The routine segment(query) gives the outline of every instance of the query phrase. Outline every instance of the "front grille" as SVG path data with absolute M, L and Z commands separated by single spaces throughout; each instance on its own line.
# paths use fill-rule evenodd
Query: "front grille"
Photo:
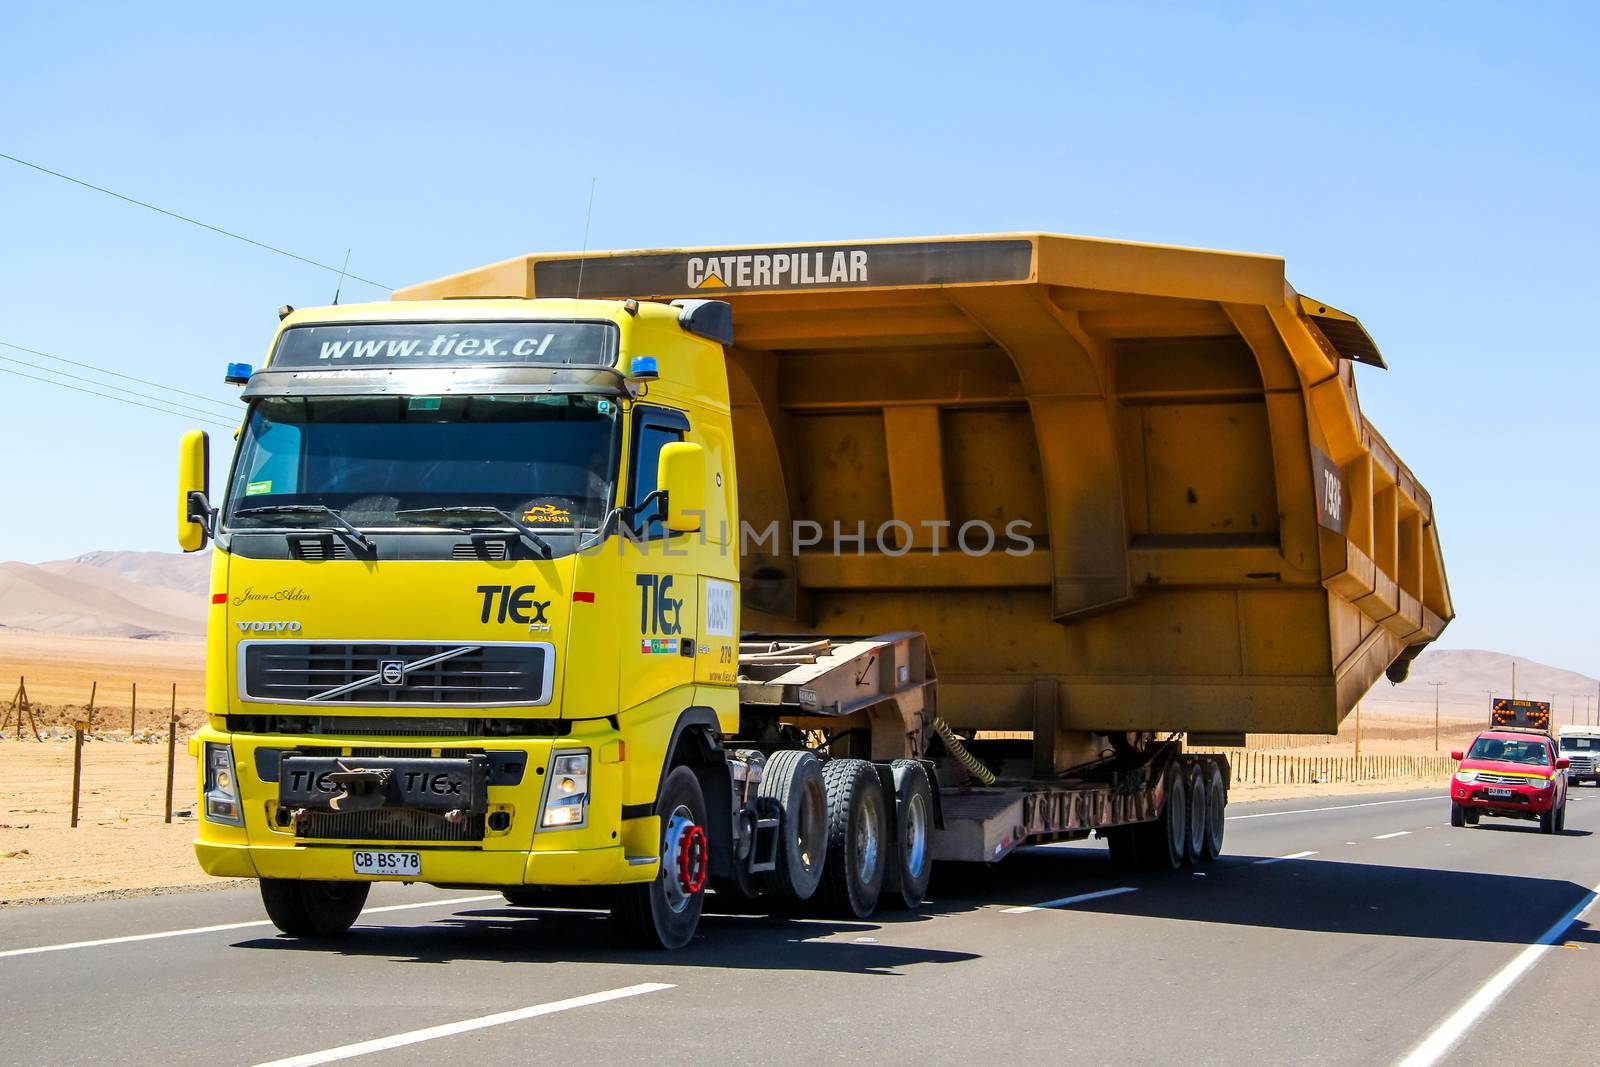
M 1535 784 L 1538 780 L 1516 775 L 1498 774 L 1487 772 L 1479 772 L 1476 781 L 1481 784 L 1525 786 Z
M 1570 764 L 1569 771 L 1587 774 L 1593 772 L 1596 764 L 1595 756 L 1569 756 Z
M 284 703 L 367 705 L 537 705 L 547 703 L 547 685 L 552 649 L 547 644 L 489 643 L 485 644 L 300 642 L 241 642 L 243 662 L 241 697 L 245 700 Z
M 458 822 L 449 822 L 442 813 L 405 808 L 380 808 L 369 810 L 344 813 L 311 811 L 296 826 L 296 836 L 301 839 L 400 842 L 480 842 L 484 836 L 485 818 L 483 814 L 469 815 Z

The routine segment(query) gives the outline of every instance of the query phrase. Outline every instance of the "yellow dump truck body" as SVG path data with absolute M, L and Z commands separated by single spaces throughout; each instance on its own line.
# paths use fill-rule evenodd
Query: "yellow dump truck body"
M 938 668 L 938 711 L 958 729 L 1031 730 L 1041 739 L 1078 731 L 1331 732 L 1389 666 L 1438 636 L 1453 613 L 1429 495 L 1360 412 L 1351 362 L 1383 363 L 1355 318 L 1294 291 L 1278 258 L 1033 233 L 835 244 L 528 255 L 397 291 L 397 300 L 478 297 L 716 297 L 733 305 L 736 341 L 727 351 L 744 547 L 740 567 L 743 629 L 838 634 L 923 630 Z M 998 535 L 991 549 L 975 538 L 985 526 Z

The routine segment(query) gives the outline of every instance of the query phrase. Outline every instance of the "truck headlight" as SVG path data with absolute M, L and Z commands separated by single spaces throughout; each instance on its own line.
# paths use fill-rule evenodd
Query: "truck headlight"
M 243 825 L 242 811 L 230 745 L 208 742 L 205 746 L 205 775 L 204 816 L 210 821 L 228 825 L 239 826 Z
M 1551 779 L 1536 780 L 1531 783 L 1534 789 L 1541 791 L 1550 789 L 1553 785 L 1553 778 Z
M 1477 772 L 1473 770 L 1458 770 L 1455 775 L 1455 779 L 1463 784 L 1471 784 L 1475 782 L 1477 777 Z
M 553 754 L 547 773 L 548 782 L 545 805 L 540 822 L 542 828 L 567 828 L 581 826 L 585 821 L 588 796 L 589 754 L 586 750 L 579 752 L 565 752 Z

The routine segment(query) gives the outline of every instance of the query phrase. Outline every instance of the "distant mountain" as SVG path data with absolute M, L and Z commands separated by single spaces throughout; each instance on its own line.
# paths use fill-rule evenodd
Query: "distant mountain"
M 200 594 L 208 592 L 211 560 L 211 552 L 189 554 L 179 553 L 121 551 L 94 551 L 60 563 L 76 563 L 114 572 L 136 583 Z M 46 567 L 58 566 L 52 563 L 42 565 Z
M 1486 717 L 1492 697 L 1518 697 L 1554 702 L 1557 722 L 1569 722 L 1575 710 L 1578 721 L 1582 721 L 1587 706 L 1591 714 L 1600 714 L 1600 681 L 1580 673 L 1558 668 L 1529 659 L 1486 650 L 1430 649 L 1423 652 L 1412 665 L 1406 683 L 1396 686 L 1382 680 L 1369 692 L 1368 699 L 1392 707 L 1398 705 L 1413 706 L 1417 712 L 1431 713 L 1434 702 L 1434 687 L 1428 683 L 1440 681 L 1439 700 L 1445 714 L 1468 712 Z M 1512 693 L 1512 665 L 1515 661 L 1516 692 Z
M 144 638 L 200 636 L 204 633 L 208 558 L 161 553 L 95 552 L 76 559 L 37 564 L 0 563 L 0 626 L 53 633 Z

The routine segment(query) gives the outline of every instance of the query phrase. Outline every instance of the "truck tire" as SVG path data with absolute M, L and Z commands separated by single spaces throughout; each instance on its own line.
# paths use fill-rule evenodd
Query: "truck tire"
M 1462 804 L 1452 801 L 1450 811 L 1450 826 L 1458 828 L 1466 826 L 1466 814 L 1464 806 Z
M 704 887 L 709 868 L 710 850 L 706 835 L 706 805 L 700 781 L 688 766 L 677 766 L 670 771 L 662 789 L 658 808 L 662 829 L 661 859 L 657 876 L 649 883 L 619 886 L 609 917 L 622 940 L 637 947 L 656 949 L 677 949 L 688 943 L 696 931 L 704 903 Z
M 296 937 L 335 937 L 345 934 L 360 915 L 370 891 L 370 882 L 302 880 L 265 878 L 259 881 L 264 906 L 270 920 L 282 933 Z
M 804 902 L 814 895 L 822 880 L 827 849 L 828 801 L 821 761 L 811 752 L 803 750 L 782 750 L 772 754 L 766 762 L 756 796 L 774 801 L 779 810 L 779 841 L 776 870 L 760 875 L 759 884 L 764 893 L 785 902 Z
M 845 918 L 865 919 L 874 912 L 882 889 L 887 863 L 888 842 L 885 797 L 877 775 L 870 762 L 854 759 L 834 759 L 823 765 L 823 776 L 827 798 L 827 846 L 824 874 L 817 897 L 825 913 Z
M 1564 799 L 1558 808 L 1555 820 L 1555 832 L 1559 834 L 1565 832 L 1566 802 Z
M 932 863 L 933 802 L 932 791 L 925 768 L 916 760 L 902 759 L 891 762 L 891 770 L 895 786 L 894 815 L 896 822 L 896 840 L 892 849 L 892 860 L 886 864 L 884 901 L 887 905 L 915 909 L 922 903 L 931 877 Z
M 1549 810 L 1538 815 L 1538 823 L 1540 832 L 1546 834 L 1553 834 L 1557 832 L 1557 810 L 1553 804 Z
M 1206 809 L 1204 846 L 1201 858 L 1203 862 L 1210 862 L 1222 853 L 1225 830 L 1227 794 L 1227 779 L 1220 762 L 1207 759 L 1204 763 L 1206 778 Z
M 1142 824 L 1137 829 L 1141 866 L 1154 870 L 1177 870 L 1185 862 L 1188 826 L 1187 819 L 1187 794 L 1182 770 L 1177 762 L 1169 764 L 1164 774 L 1164 789 L 1165 801 L 1161 815 L 1154 821 Z
M 1185 860 L 1192 864 L 1198 864 L 1204 860 L 1207 815 L 1209 806 L 1209 793 L 1204 764 L 1198 760 L 1188 764 L 1184 775 L 1187 816 L 1187 832 L 1185 846 Z

